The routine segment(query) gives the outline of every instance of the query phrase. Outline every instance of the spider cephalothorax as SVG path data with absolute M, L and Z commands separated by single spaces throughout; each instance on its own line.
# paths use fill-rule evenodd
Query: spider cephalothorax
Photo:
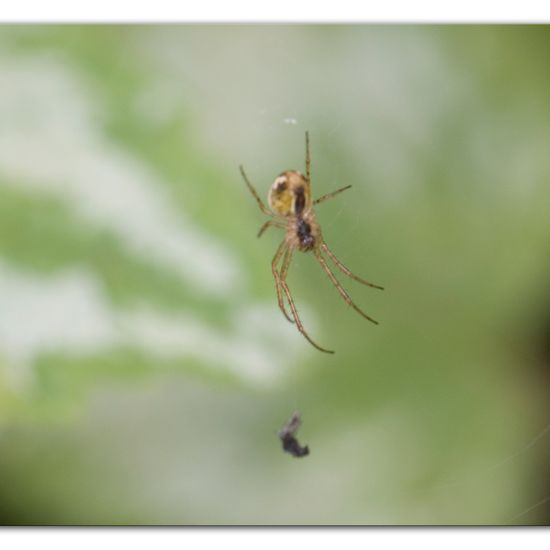
M 287 284 L 286 279 L 294 249 L 304 252 L 312 251 L 323 269 L 344 300 L 361 315 L 373 323 L 378 323 L 358 308 L 338 281 L 322 255 L 322 251 L 331 259 L 339 270 L 351 278 L 366 285 L 383 290 L 383 288 L 356 276 L 338 260 L 323 240 L 320 227 L 315 218 L 314 206 L 352 187 L 347 186 L 325 195 L 315 200 L 311 200 L 310 158 L 308 133 L 306 131 L 306 175 L 291 170 L 281 173 L 274 181 L 269 191 L 268 200 L 271 211 L 266 207 L 247 177 L 241 165 L 240 169 L 244 180 L 263 213 L 271 217 L 260 229 L 258 236 L 271 226 L 286 229 L 285 239 L 280 245 L 272 261 L 272 270 L 275 280 L 279 306 L 286 318 L 297 325 L 298 329 L 313 346 L 326 353 L 335 353 L 317 345 L 309 336 L 303 327 Z M 286 297 L 292 313 L 292 319 L 288 314 L 283 299 L 283 291 Z M 282 266 L 278 266 L 282 257 Z

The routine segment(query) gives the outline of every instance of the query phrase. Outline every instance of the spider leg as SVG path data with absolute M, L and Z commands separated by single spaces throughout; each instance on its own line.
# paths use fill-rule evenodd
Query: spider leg
M 308 181 L 309 183 L 310 181 L 310 167 L 311 161 L 310 156 L 309 137 L 309 133 L 306 131 L 305 137 L 306 141 L 306 177 Z
M 276 286 L 277 298 L 279 307 L 288 321 L 292 323 L 294 322 L 287 312 L 284 304 L 281 289 L 281 278 L 279 273 L 277 269 L 277 265 L 283 253 L 287 252 L 288 245 L 284 240 L 279 246 L 272 261 L 272 272 L 275 280 Z
M 280 272 L 280 277 L 281 281 L 286 281 L 286 279 L 291 260 L 292 258 L 293 250 L 289 247 L 286 251 L 285 255 L 284 256 L 282 266 Z
M 335 264 L 344 274 L 357 281 L 368 286 L 372 287 L 377 289 L 384 290 L 384 287 L 376 285 L 357 276 L 350 271 L 345 265 L 341 263 L 328 247 L 324 241 L 320 245 L 321 249 L 330 257 Z
M 318 204 L 332 198 L 338 194 L 352 187 L 353 186 L 349 185 L 327 194 L 326 194 L 315 200 L 313 202 L 314 205 Z
M 284 280 L 286 283 L 286 278 L 290 264 L 292 256 L 293 251 L 289 246 L 284 255 L 282 265 L 279 271 L 279 277 L 281 287 Z M 290 319 L 287 314 L 286 307 L 284 307 L 284 311 L 285 315 L 290 322 L 294 324 L 294 320 Z
M 258 238 L 261 237 L 264 232 L 271 226 L 277 227 L 280 228 L 285 228 L 285 225 L 281 222 L 280 222 L 273 220 L 269 220 L 263 224 L 259 231 L 257 235 Z
M 281 273 L 280 283 L 285 293 L 298 329 L 302 334 L 314 347 L 323 352 L 332 354 L 335 352 L 321 347 L 312 340 L 304 328 L 299 316 L 295 305 L 289 288 L 286 282 L 286 278 L 292 255 L 292 249 L 289 248 L 286 252 L 283 262 Z
M 328 276 L 331 281 L 338 291 L 344 300 L 356 311 L 365 318 L 375 324 L 378 324 L 378 322 L 370 317 L 366 314 L 357 306 L 355 304 L 336 278 L 319 251 L 315 249 L 314 251 L 315 255 L 321 266 Z
M 304 328 L 299 317 L 288 286 L 285 281 L 281 283 L 286 295 L 294 317 L 296 322 L 296 325 L 298 329 L 302 334 L 314 347 L 323 352 L 333 354 L 335 351 L 325 349 L 321 347 L 312 340 L 307 333 Z
M 246 175 L 242 166 L 239 166 L 240 171 L 245 182 L 248 188 L 256 200 L 262 212 L 267 215 L 271 217 L 274 215 L 265 205 L 259 196 L 257 192 L 251 183 Z

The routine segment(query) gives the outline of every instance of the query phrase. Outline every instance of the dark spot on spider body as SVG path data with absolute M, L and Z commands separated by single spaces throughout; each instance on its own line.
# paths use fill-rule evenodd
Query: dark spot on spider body
M 296 188 L 295 193 L 296 197 L 294 207 L 294 214 L 298 216 L 302 213 L 305 207 L 306 201 L 304 189 L 302 186 Z
M 286 190 L 287 188 L 287 183 L 285 179 L 284 181 L 280 181 L 277 185 L 277 191 L 281 192 Z
M 315 237 L 311 233 L 311 226 L 307 222 L 302 219 L 299 219 L 297 225 L 297 234 L 301 245 L 304 250 L 308 250 L 312 249 L 315 243 Z

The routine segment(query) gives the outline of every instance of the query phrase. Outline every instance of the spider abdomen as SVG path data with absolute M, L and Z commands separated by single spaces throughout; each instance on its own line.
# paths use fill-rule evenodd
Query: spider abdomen
M 296 216 L 301 216 L 303 212 L 311 206 L 311 197 L 309 187 L 309 182 L 306 177 L 297 171 L 287 171 L 280 174 L 273 183 L 270 189 L 268 197 L 269 204 L 273 212 L 278 215 L 283 217 Z

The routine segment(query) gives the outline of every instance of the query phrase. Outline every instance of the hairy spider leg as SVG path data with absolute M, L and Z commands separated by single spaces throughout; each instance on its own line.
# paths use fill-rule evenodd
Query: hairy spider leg
M 284 240 L 279 246 L 273 258 L 272 263 L 272 272 L 275 280 L 276 286 L 277 298 L 279 307 L 289 322 L 294 322 L 288 314 L 284 305 L 281 289 L 281 278 L 277 269 L 277 265 L 279 262 L 282 256 L 287 250 L 287 244 Z
M 315 255 L 321 266 L 328 276 L 331 281 L 338 291 L 343 299 L 356 311 L 365 318 L 375 324 L 379 323 L 363 312 L 352 300 L 348 294 L 336 278 L 319 251 L 318 249 L 314 250 Z
M 363 284 L 380 290 L 384 290 L 384 287 L 374 284 L 366 280 L 359 277 L 354 274 L 343 264 L 341 262 L 328 247 L 324 241 L 320 245 L 321 249 L 330 257 L 335 264 L 344 274 L 357 281 Z
M 279 273 L 280 279 L 281 281 L 285 281 L 286 283 L 286 279 L 288 271 L 292 257 L 293 251 L 290 247 L 288 247 L 284 255 L 282 265 Z M 285 306 L 285 310 L 286 312 L 286 308 Z M 294 323 L 294 321 L 290 322 Z
M 286 279 L 288 271 L 292 257 L 293 252 L 291 248 L 288 248 L 285 254 L 280 272 L 280 279 L 286 281 Z
M 292 249 L 287 245 L 286 251 L 285 251 L 281 267 L 279 271 L 279 277 L 280 281 L 286 281 L 286 277 L 292 256 Z M 294 324 L 294 320 L 290 319 L 287 313 L 286 307 L 284 305 L 284 300 L 282 300 L 285 315 L 290 322 Z
M 286 282 L 286 278 L 292 255 L 292 249 L 288 249 L 289 255 L 285 258 L 284 273 L 284 278 L 280 278 L 280 283 L 285 293 L 298 329 L 307 340 L 317 349 L 323 352 L 333 354 L 334 351 L 323 348 L 314 342 L 304 328 L 299 316 L 295 305 L 289 288 Z
M 325 353 L 334 354 L 334 351 L 323 348 L 314 342 L 305 330 L 301 322 L 291 295 L 290 291 L 286 282 L 281 282 L 281 284 L 289 302 L 293 315 L 295 319 L 297 328 L 308 341 L 317 349 Z
M 263 224 L 259 231 L 257 235 L 258 238 L 262 236 L 262 235 L 268 228 L 272 226 L 277 227 L 283 229 L 286 227 L 283 223 L 276 220 L 269 220 Z
M 317 199 L 313 201 L 314 206 L 315 205 L 330 199 L 342 192 L 352 187 L 353 186 L 349 185 L 332 192 L 324 195 Z
M 306 175 L 308 186 L 310 185 L 310 169 L 311 159 L 310 155 L 309 138 L 309 134 L 306 130 L 305 139 L 306 137 L 306 158 L 305 163 L 306 161 Z
M 256 200 L 262 212 L 268 216 L 273 217 L 274 215 L 266 206 L 261 199 L 254 187 L 250 182 L 245 173 L 244 169 L 241 164 L 239 167 L 243 178 L 247 186 L 252 194 Z

